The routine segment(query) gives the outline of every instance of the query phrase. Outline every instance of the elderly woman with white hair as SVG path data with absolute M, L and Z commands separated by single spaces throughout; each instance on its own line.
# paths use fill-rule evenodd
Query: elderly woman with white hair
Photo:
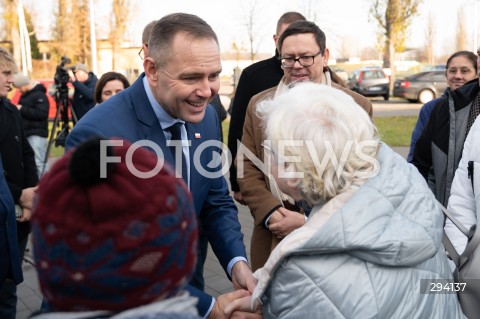
M 309 218 L 304 225 L 290 234 L 275 248 L 264 267 L 253 274 L 258 281 L 252 296 L 237 300 L 226 307 L 226 315 L 231 314 L 234 310 L 261 309 L 265 318 L 464 318 L 455 293 L 439 293 L 436 283 L 452 284 L 452 277 L 442 243 L 443 216 L 435 202 L 435 198 L 417 169 L 379 140 L 376 128 L 362 108 L 357 105 L 351 97 L 334 88 L 311 83 L 299 84 L 285 93 L 263 103 L 259 110 L 264 120 L 267 139 L 263 145 L 270 158 L 270 169 L 281 190 L 298 201 L 306 201 L 312 208 Z

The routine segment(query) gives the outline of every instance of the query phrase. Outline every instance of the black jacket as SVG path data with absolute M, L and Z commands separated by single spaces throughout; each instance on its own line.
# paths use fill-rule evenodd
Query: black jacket
M 23 128 L 22 118 L 18 109 L 6 99 L 0 99 L 0 150 L 6 181 L 15 203 L 18 204 L 23 189 L 29 187 L 35 186 L 38 182 L 37 169 L 35 162 L 34 153 L 24 133 Z M 17 232 L 19 239 L 23 239 L 28 236 L 30 230 L 30 226 L 28 222 L 17 223 Z
M 89 78 L 84 82 L 74 81 L 73 85 L 75 89 L 73 99 L 72 106 L 78 121 L 91 109 L 95 106 L 94 95 L 96 84 L 98 80 L 95 74 L 89 71 Z
M 420 173 L 424 176 L 437 199 L 446 207 L 447 205 L 452 181 L 462 155 L 463 147 L 466 136 L 466 125 L 469 113 L 472 103 L 480 89 L 478 79 L 474 79 L 454 91 L 448 97 L 443 97 L 437 102 L 423 131 L 417 142 L 413 153 L 412 164 L 416 166 Z
M 43 137 L 48 137 L 48 124 L 49 102 L 46 93 L 46 88 L 41 84 L 37 84 L 37 85 L 22 95 L 19 100 L 18 104 L 22 105 L 20 112 L 22 116 L 25 134 L 27 136 L 37 135 Z
M 231 107 L 231 116 L 228 137 L 228 147 L 232 155 L 232 160 L 234 160 L 237 153 L 237 140 L 241 141 L 243 132 L 243 128 L 247 107 L 250 100 L 253 96 L 265 90 L 275 86 L 279 83 L 284 74 L 279 59 L 278 51 L 275 55 L 271 58 L 257 62 L 247 67 L 242 71 Z M 240 191 L 236 178 L 237 177 L 235 164 L 230 165 L 230 180 L 232 191 Z

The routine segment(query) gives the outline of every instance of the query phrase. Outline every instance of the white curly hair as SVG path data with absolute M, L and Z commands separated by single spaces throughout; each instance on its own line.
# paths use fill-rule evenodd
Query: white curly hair
M 298 179 L 298 190 L 306 202 L 313 206 L 326 201 L 345 191 L 360 181 L 375 175 L 378 170 L 378 163 L 376 157 L 379 144 L 378 132 L 368 115 L 350 96 L 340 90 L 325 85 L 308 82 L 297 84 L 285 92 L 277 95 L 271 100 L 266 100 L 260 103 L 257 108 L 257 114 L 263 119 L 266 139 L 270 144 L 275 159 L 284 165 L 284 171 L 300 173 L 303 177 Z M 297 156 L 301 161 L 293 161 L 291 156 Z M 293 178 L 291 174 L 283 177 Z

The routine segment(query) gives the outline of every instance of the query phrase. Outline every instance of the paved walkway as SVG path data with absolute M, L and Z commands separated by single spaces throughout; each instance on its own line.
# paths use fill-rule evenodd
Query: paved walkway
M 39 286 L 35 269 L 29 262 L 24 261 L 23 265 L 24 281 L 18 287 L 18 293 L 19 299 L 17 305 L 17 319 L 24 319 L 29 317 L 32 312 L 38 310 L 41 304 L 42 296 Z M 204 274 L 206 285 L 206 292 L 214 296 L 233 290 L 231 282 L 228 279 L 211 249 L 209 250 L 204 270 Z M 239 218 L 244 236 L 244 241 L 247 249 L 248 256 L 250 252 L 250 242 L 253 226 L 253 219 L 247 207 L 242 205 L 237 205 L 239 212 Z M 408 151 L 408 147 L 396 147 L 394 150 L 406 158 Z M 31 249 L 29 245 L 26 255 L 26 260 L 31 260 Z

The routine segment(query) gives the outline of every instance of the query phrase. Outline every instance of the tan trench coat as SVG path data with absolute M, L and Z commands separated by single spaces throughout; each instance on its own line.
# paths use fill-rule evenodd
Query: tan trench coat
M 269 230 L 264 227 L 264 219 L 281 205 L 280 201 L 270 193 L 268 178 L 255 165 L 252 161 L 243 155 L 243 160 L 244 170 L 243 178 L 237 176 L 237 179 L 243 198 L 248 206 L 254 219 L 254 226 L 251 241 L 251 251 L 250 256 L 252 272 L 264 265 L 271 252 L 278 242 L 278 240 Z M 274 97 L 277 87 L 273 87 L 257 94 L 250 101 L 247 109 L 243 131 L 242 144 L 263 162 L 264 160 L 264 152 L 261 144 L 265 139 L 260 119 L 256 114 L 257 103 L 262 100 Z M 371 101 L 363 96 L 336 84 L 332 82 L 332 86 L 343 91 L 354 98 L 354 99 L 369 115 L 371 119 L 373 113 Z M 298 210 L 287 202 L 285 202 L 285 208 L 292 210 Z M 238 164 L 236 161 L 237 169 L 238 171 Z

